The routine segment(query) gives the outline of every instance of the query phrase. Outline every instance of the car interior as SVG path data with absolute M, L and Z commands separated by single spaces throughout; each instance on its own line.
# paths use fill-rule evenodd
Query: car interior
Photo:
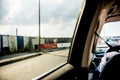
M 85 0 L 84 2 L 83 9 L 80 14 L 77 21 L 76 25 L 76 29 L 75 29 L 71 46 L 69 53 L 69 58 L 67 63 L 56 69 L 50 73 L 39 78 L 39 80 L 75 80 L 92 80 L 93 74 L 92 76 L 94 69 L 95 71 L 96 66 L 99 62 L 102 56 L 104 55 L 97 55 L 96 62 L 94 62 L 95 58 L 93 61 L 93 55 L 94 55 L 97 42 L 97 41 L 99 37 L 95 34 L 97 31 L 98 35 L 100 33 L 103 26 L 106 23 L 118 21 L 120 21 L 120 1 L 118 0 Z M 108 64 L 103 72 L 100 77 L 100 80 L 110 80 L 112 79 L 108 78 L 109 74 L 112 78 L 113 75 L 111 74 L 115 74 L 114 75 L 118 73 L 119 74 L 117 71 L 109 73 L 109 69 L 105 69 L 113 65 L 114 61 L 115 62 L 119 63 L 120 60 L 110 60 L 113 62 L 108 63 Z M 118 71 L 120 71 L 119 67 L 116 65 L 115 65 L 116 67 L 113 67 L 119 69 Z M 111 80 L 115 80 L 116 78 L 117 77 L 113 77 L 115 78 Z M 118 59 L 119 55 L 117 58 Z M 107 75 L 107 79 L 106 77 Z M 119 78 L 118 76 L 117 78 Z
M 32 47 L 33 47 L 31 39 L 33 39 L 36 45 L 35 45 L 37 49 L 35 51 L 39 49 L 38 53 L 39 53 L 35 59 L 35 57 L 27 60 L 22 60 L 20 64 L 19 62 L 15 62 L 12 64 L 1 66 L 0 70 L 0 79 L 5 80 L 13 79 L 16 80 L 16 79 L 20 80 L 24 78 L 24 80 L 28 80 L 32 78 L 32 80 L 93 80 L 95 74 L 94 72 L 101 60 L 101 59 L 104 55 L 106 48 L 110 47 L 109 51 L 113 51 L 114 50 L 118 52 L 120 52 L 120 45 L 118 46 L 113 46 L 106 41 L 102 35 L 101 34 L 105 24 L 113 22 L 119 22 L 120 24 L 120 0 L 79 0 L 80 4 L 76 4 L 77 2 L 73 0 L 74 1 L 68 1 L 64 0 L 66 2 L 62 2 L 63 0 L 58 0 L 60 1 L 53 0 L 49 2 L 44 1 L 46 0 L 41 0 L 41 6 L 40 5 L 40 0 L 31 0 L 31 4 L 29 4 L 27 0 L 19 0 L 14 1 L 10 0 L 8 2 L 3 0 L 1 0 L 2 4 L 0 8 L 1 9 L 0 16 L 4 20 L 0 19 L 0 24 L 7 24 L 5 25 L 0 25 L 1 29 L 5 26 L 9 25 L 10 26 L 5 29 L 10 28 L 10 31 L 14 29 L 9 27 L 15 27 L 14 32 L 12 32 L 16 37 L 25 30 L 25 34 L 28 34 L 27 29 L 31 28 L 31 36 L 35 31 L 37 37 L 36 37 L 30 39 L 30 43 L 27 37 L 26 42 L 27 43 L 28 41 Z M 63 40 L 65 40 L 63 36 L 69 34 L 67 35 L 72 34 L 73 29 L 71 28 L 75 27 L 73 36 L 72 37 L 72 39 L 70 35 L 70 44 L 67 44 L 69 48 L 70 49 L 64 47 L 59 50 L 61 52 L 53 52 L 52 54 L 52 48 L 50 53 L 46 51 L 48 50 L 44 50 L 40 52 L 41 46 L 40 46 L 42 43 L 48 47 L 50 46 L 50 45 L 50 44 L 46 44 L 44 39 L 40 41 L 41 40 L 36 40 L 43 37 L 45 38 L 47 36 L 41 36 L 40 34 L 40 25 L 44 27 L 45 31 L 41 31 L 41 32 L 52 35 L 50 34 L 53 32 L 52 36 L 58 35 L 62 36 Z M 120 70 L 120 55 L 116 55 L 109 60 L 102 71 L 98 78 L 94 79 L 97 80 L 120 80 L 119 74 Z M 52 46 L 56 48 L 57 46 L 57 38 L 52 37 L 50 41 L 47 42 L 51 42 L 55 45 L 51 45 Z M 98 48 L 98 42 L 102 43 L 98 41 L 100 40 L 106 45 L 104 46 L 99 46 Z M 6 14 L 8 9 L 10 16 Z M 76 17 L 77 12 L 78 11 L 79 11 L 79 13 L 78 17 Z M 0 35 L 0 41 L 2 44 L 2 39 Z M 60 6 L 56 8 L 54 5 L 59 5 Z M 110 28 L 106 28 L 108 29 L 106 30 L 110 32 Z M 59 43 L 65 43 L 67 42 L 62 41 Z M 0 44 L 0 50 L 3 45 Z M 120 34 L 116 35 L 119 36 L 119 41 L 120 39 Z M 17 74 L 17 78 L 13 77 Z M 20 29 L 20 26 L 25 27 Z M 66 50 L 67 49 L 67 51 L 62 51 L 62 49 Z M 9 37 L 9 34 L 6 32 L 8 35 L 5 35 Z M 9 3 L 9 2 L 13 3 L 9 5 Z M 35 28 L 35 26 L 39 27 L 39 28 Z M 71 33 L 67 33 L 68 30 Z M 58 46 L 62 47 L 62 44 Z M 44 70 L 44 68 L 49 68 L 47 69 Z M 53 5 L 52 5 L 48 3 L 52 3 Z M 61 3 L 65 3 L 63 4 L 61 6 Z M 58 31 L 57 32 L 58 29 L 62 29 Z M 18 43 L 15 43 L 15 47 L 16 45 Z M 40 66 L 40 63 L 44 63 L 42 64 Z M 70 54 L 65 54 L 65 53 L 69 53 Z M 62 61 L 66 61 L 67 62 L 62 62 Z M 74 3 L 74 5 L 70 5 Z M 42 4 L 43 2 L 44 4 L 43 6 Z M 12 6 L 12 8 L 8 7 Z M 62 17 L 60 16 L 58 15 L 62 15 Z M 74 19 L 76 18 L 78 19 L 76 20 Z M 42 25 L 42 21 L 43 19 L 43 23 Z M 39 36 L 38 34 L 37 32 L 39 32 Z M 16 39 L 16 38 L 14 40 L 18 41 Z M 14 43 L 14 41 L 10 40 Z M 10 73 L 14 72 L 14 74 Z M 23 77 L 27 77 L 26 79 Z M 76 22 L 74 25 L 75 20 Z M 20 44 L 22 45 L 21 41 Z M 6 44 L 9 45 L 9 43 Z M 12 47 L 14 47 L 13 44 Z M 14 48 L 17 49 L 17 47 Z M 57 2 L 58 4 L 55 3 Z M 38 9 L 39 6 L 39 11 Z M 40 11 L 41 8 L 41 13 Z M 51 12 L 53 13 L 48 13 Z M 12 14 L 15 13 L 17 14 Z M 41 23 L 40 21 L 41 18 Z M 66 22 L 63 21 L 65 20 Z M 19 23 L 16 22 L 18 21 Z M 67 23 L 69 22 L 70 24 Z M 120 31 L 119 29 L 118 32 Z M 62 32 L 64 31 L 65 33 Z M 41 59 L 39 58 L 42 57 Z M 5 74 L 8 73 L 10 74 Z M 43 72 L 42 71 L 43 68 Z

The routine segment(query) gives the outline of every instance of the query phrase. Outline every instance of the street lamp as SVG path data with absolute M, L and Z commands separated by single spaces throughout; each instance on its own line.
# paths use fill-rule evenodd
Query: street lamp
M 39 11 L 39 32 L 38 30 L 39 34 L 39 43 L 38 47 L 39 51 L 41 51 L 40 46 L 41 41 L 40 40 L 40 36 L 41 38 L 40 33 L 40 0 L 39 1 L 39 9 L 38 7 Z
M 16 38 L 18 35 L 18 29 L 16 27 Z

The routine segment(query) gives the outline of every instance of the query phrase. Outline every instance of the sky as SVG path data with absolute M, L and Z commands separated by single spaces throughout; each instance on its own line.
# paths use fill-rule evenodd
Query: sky
M 75 26 L 78 16 L 80 12 L 80 9 L 82 4 L 82 0 L 40 0 L 40 33 L 41 37 L 71 37 L 73 34 Z M 38 36 L 39 34 L 39 9 L 38 2 L 39 0 L 0 0 L 0 34 L 11 35 L 16 35 L 16 30 L 18 35 L 27 36 Z M 102 36 L 103 35 L 116 35 L 120 36 L 120 31 L 119 33 L 120 28 L 120 23 L 118 23 L 114 25 L 118 28 L 116 29 L 115 27 L 111 29 L 109 29 L 110 28 L 104 28 Z M 113 33 L 107 33 L 108 29 L 111 32 L 113 32 L 110 30 L 114 30 L 114 32 Z M 109 26 L 113 24 L 107 24 Z M 118 33 L 116 33 L 117 31 Z
M 100 35 L 103 36 L 120 36 L 120 21 L 115 21 L 117 22 L 113 22 L 105 23 L 103 26 L 103 28 Z
M 72 1 L 66 0 L 40 0 L 40 32 L 42 37 L 71 37 L 73 33 L 77 19 L 78 16 L 80 11 L 80 7 L 82 3 L 82 1 L 80 0 L 70 0 Z M 39 8 L 38 3 L 39 0 L 0 0 L 0 34 L 15 35 L 16 35 L 16 29 L 18 33 L 18 35 L 31 36 L 38 36 L 39 34 L 39 10 L 38 12 Z M 76 6 L 73 6 L 74 5 Z

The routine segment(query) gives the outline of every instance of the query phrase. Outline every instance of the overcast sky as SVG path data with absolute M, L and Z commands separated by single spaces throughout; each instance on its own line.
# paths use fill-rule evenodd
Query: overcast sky
M 73 33 L 77 19 L 78 16 L 80 11 L 80 8 L 82 4 L 82 0 L 40 0 L 40 24 L 40 32 L 42 37 L 71 37 Z M 38 2 L 39 0 L 0 0 L 0 34 L 3 34 L 16 35 L 16 28 L 18 32 L 18 35 L 29 36 L 38 36 L 39 34 L 38 30 L 39 26 L 38 25 L 39 21 Z M 120 30 L 120 27 L 114 30 L 115 32 L 119 30 Z M 104 29 L 105 33 L 107 34 L 106 29 Z M 120 25 L 120 23 L 119 22 L 116 26 Z M 118 35 L 120 34 L 120 33 L 115 33 Z M 113 35 L 114 31 L 112 34 Z M 113 30 L 112 28 L 111 30 Z M 110 33 L 109 35 L 111 35 Z
M 120 36 L 120 21 L 115 21 L 117 22 L 111 22 L 104 24 L 103 28 L 101 32 L 101 35 L 104 36 Z
M 40 0 L 40 13 L 41 23 L 40 27 L 41 27 L 40 33 L 41 31 L 41 36 L 44 37 L 56 36 L 61 37 L 71 37 L 74 30 L 75 25 L 80 11 L 80 7 L 82 3 L 82 1 L 80 0 L 70 0 L 72 1 L 66 0 Z M 39 36 L 38 35 L 38 23 L 39 23 L 38 0 L 0 0 L 0 34 L 10 34 L 15 35 L 16 33 L 16 28 L 18 31 L 18 35 Z

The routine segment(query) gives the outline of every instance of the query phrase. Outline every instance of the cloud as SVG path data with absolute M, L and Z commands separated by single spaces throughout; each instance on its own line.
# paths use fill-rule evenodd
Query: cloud
M 117 22 L 111 22 L 104 24 L 103 28 L 101 32 L 101 35 L 104 36 L 120 36 L 120 21 L 115 21 Z
M 1 0 L 0 5 L 1 3 L 0 8 L 0 24 L 8 24 L 21 25 L 25 25 L 38 24 L 38 0 L 7 0 Z M 67 21 L 76 17 L 75 16 L 75 14 L 77 18 L 78 15 L 76 15 L 76 9 L 77 10 L 79 10 L 80 5 L 80 3 L 77 1 L 71 1 L 65 0 L 67 1 L 61 0 L 49 0 L 51 1 L 45 0 L 40 0 L 40 7 L 41 11 L 40 9 L 41 14 L 40 12 L 41 18 L 41 23 L 49 23 L 50 19 L 58 19 L 62 18 L 62 20 Z M 56 21 L 55 25 L 58 22 L 60 21 Z M 77 6 L 71 6 L 71 5 L 75 5 Z M 79 3 L 79 5 L 77 5 L 75 4 L 78 4 Z M 29 1 L 29 5 L 28 2 L 28 1 Z M 80 11 L 77 11 L 78 12 Z
M 2 4 L 0 8 L 0 18 L 1 16 L 0 20 L 0 24 L 7 24 L 22 25 L 26 25 L 37 24 L 38 22 L 38 2 L 34 0 L 8 0 L 2 0 L 1 3 Z M 28 1 L 29 1 L 29 5 L 28 2 Z
M 60 3 L 55 0 L 50 1 L 42 0 L 41 1 L 41 25 L 42 23 L 41 27 L 43 30 L 43 32 L 42 33 L 47 35 L 50 36 L 50 34 L 53 36 L 52 34 L 58 34 L 60 36 L 71 36 L 73 33 L 77 19 L 78 15 L 80 11 L 80 7 L 82 3 L 81 1 L 71 1 L 65 0 L 67 1 L 59 0 L 61 1 Z M 63 32 L 64 30 L 64 34 Z M 44 34 L 43 36 L 45 36 Z M 76 6 L 73 6 L 74 5 Z
M 6 22 L 7 23 L 12 22 L 13 19 L 15 15 L 19 13 L 20 9 L 20 1 L 18 0 L 2 0 L 1 3 L 2 4 L 0 10 L 1 10 L 1 14 L 0 15 L 4 17 L 1 17 L 1 20 L 0 21 Z M 19 9 L 19 10 L 18 11 L 18 9 Z
M 41 27 L 41 35 L 44 36 L 71 36 L 73 32 L 77 19 L 80 9 L 81 4 L 81 0 L 77 1 L 79 0 L 72 1 L 66 0 L 40 0 L 40 15 Z M 31 35 L 29 32 L 33 32 L 34 33 L 31 33 L 36 35 L 38 34 L 37 29 L 30 26 L 38 27 L 39 16 L 37 15 L 39 14 L 38 9 L 38 0 L 1 0 L 0 3 L 0 28 L 6 25 L 8 27 L 13 29 L 6 30 L 8 31 L 5 33 L 15 33 L 16 28 L 16 26 L 18 30 L 19 28 L 20 35 L 27 35 L 29 33 Z M 22 30 L 24 31 L 26 32 L 22 32 Z M 73 6 L 74 5 L 76 6 Z M 37 26 L 34 26 L 35 25 Z

